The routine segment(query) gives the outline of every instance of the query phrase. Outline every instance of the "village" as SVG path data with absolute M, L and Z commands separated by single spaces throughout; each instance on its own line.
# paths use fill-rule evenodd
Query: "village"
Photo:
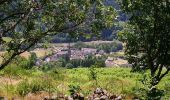
M 92 56 L 96 58 L 102 57 L 101 58 L 104 56 L 108 56 L 107 57 L 104 62 L 105 63 L 105 67 L 131 67 L 131 63 L 130 65 L 123 55 L 123 50 L 120 50 L 116 52 L 113 52 L 107 53 L 103 50 L 98 50 L 94 48 L 84 48 L 78 49 L 73 47 L 69 45 L 65 45 L 67 46 L 60 46 L 62 47 L 56 46 L 54 46 L 50 48 L 50 50 L 52 53 L 42 58 L 38 58 L 36 64 L 36 66 L 41 66 L 43 64 L 53 62 L 59 61 L 62 57 L 62 59 L 77 60 L 85 60 L 88 56 Z M 120 56 L 112 56 L 115 55 L 118 53 L 122 53 L 121 54 Z M 37 48 L 38 50 L 43 48 Z

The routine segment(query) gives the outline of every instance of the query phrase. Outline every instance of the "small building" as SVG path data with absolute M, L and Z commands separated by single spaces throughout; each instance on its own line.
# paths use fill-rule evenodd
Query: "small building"
M 70 60 L 77 59 L 83 59 L 81 60 L 85 59 L 84 53 L 80 50 L 71 50 L 71 53 Z
M 105 54 L 105 51 L 103 50 L 101 50 L 97 53 L 101 55 Z
M 48 61 L 50 62 L 50 61 L 56 61 L 59 60 L 60 58 L 66 58 L 70 55 L 68 55 L 68 51 L 60 51 L 46 58 L 45 60 L 47 63 Z M 48 60 L 47 62 L 46 59 Z M 48 59 L 47 58 L 48 58 Z M 48 60 L 49 59 L 49 60 Z

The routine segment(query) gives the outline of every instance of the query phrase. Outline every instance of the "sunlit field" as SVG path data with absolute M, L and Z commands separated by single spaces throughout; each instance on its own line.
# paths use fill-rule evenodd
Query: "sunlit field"
M 81 88 L 80 92 L 84 94 L 85 96 L 89 96 L 93 91 L 95 88 L 100 87 L 104 89 L 105 89 L 111 93 L 119 95 L 123 95 L 126 98 L 132 98 L 137 95 L 140 95 L 140 91 L 139 93 L 140 88 L 146 88 L 146 83 L 144 86 L 142 83 L 143 78 L 142 74 L 138 73 L 130 73 L 131 69 L 129 68 L 98 68 L 91 70 L 88 68 L 66 69 L 61 68 L 57 68 L 57 69 L 45 72 L 35 69 L 37 68 L 30 70 L 26 70 L 21 68 L 17 68 L 17 66 L 13 66 L 13 70 L 9 67 L 8 67 L 0 72 L 1 74 L 0 83 L 2 84 L 0 87 L 1 95 L 4 96 L 21 98 L 19 97 L 29 98 L 30 94 L 35 94 L 39 92 L 43 92 L 47 94 L 48 94 L 50 89 L 50 93 L 57 95 L 60 94 L 68 95 L 70 94 L 69 90 L 71 85 L 72 86 L 77 86 Z M 161 89 L 165 89 L 169 88 L 170 84 L 170 75 L 166 77 L 162 80 L 162 82 L 158 87 Z M 96 79 L 93 78 L 92 72 L 94 72 L 96 76 Z M 37 98 L 40 96 L 36 96 Z M 145 82 L 147 82 L 146 79 Z M 165 95 L 168 96 L 168 94 Z M 146 76 L 148 75 L 147 73 Z

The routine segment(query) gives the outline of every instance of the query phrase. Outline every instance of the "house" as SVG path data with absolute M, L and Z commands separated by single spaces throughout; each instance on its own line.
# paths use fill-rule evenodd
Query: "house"
M 77 59 L 83 59 L 81 60 L 85 59 L 85 55 L 84 54 L 81 50 L 78 50 L 74 49 L 76 50 L 71 50 L 71 53 L 70 60 Z
M 67 56 L 68 55 L 68 51 L 60 51 L 56 53 L 56 56 L 61 57 Z
M 101 50 L 97 53 L 101 55 L 102 55 L 106 54 L 104 50 Z
M 55 53 L 52 55 L 45 58 L 45 62 L 56 61 L 63 57 L 64 58 L 68 57 L 69 55 L 68 56 L 68 51 L 60 51 L 56 53 Z

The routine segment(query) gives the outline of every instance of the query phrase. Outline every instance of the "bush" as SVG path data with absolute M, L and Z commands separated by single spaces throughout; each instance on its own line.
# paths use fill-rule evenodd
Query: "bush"
M 74 64 L 69 63 L 67 63 L 65 67 L 70 69 L 75 67 L 72 65 Z
M 30 57 L 29 58 L 29 69 L 31 69 L 35 64 L 37 60 L 37 58 L 36 53 L 32 52 Z
M 31 53 L 31 56 L 27 59 L 23 57 L 17 56 L 16 59 L 11 63 L 13 64 L 17 64 L 17 66 L 25 69 L 30 69 L 35 65 L 37 57 L 35 53 Z
M 95 81 L 95 84 L 97 87 L 98 83 L 98 79 L 97 81 L 98 76 L 97 73 L 98 75 L 97 69 L 96 71 L 95 66 L 91 66 L 89 69 L 89 80 Z
M 72 96 L 75 92 L 76 93 L 80 92 L 81 89 L 79 85 L 73 84 L 71 85 L 69 85 L 69 91 Z
M 25 58 L 18 56 L 17 56 L 15 60 L 13 60 L 15 61 L 11 63 L 13 64 L 17 64 L 19 68 L 20 67 L 26 69 L 30 68 L 29 67 L 29 60 Z
M 27 76 L 31 76 L 30 71 L 27 70 L 22 68 L 19 66 L 15 64 L 11 64 L 9 65 L 2 70 L 3 71 L 2 74 L 4 75 L 11 76 L 20 77 Z
M 103 57 L 95 57 L 91 55 L 87 55 L 89 56 L 84 58 L 86 59 L 76 59 L 70 60 L 66 68 L 77 68 L 81 66 L 82 67 L 89 67 L 93 65 L 95 65 L 97 67 L 105 67 L 105 62 L 106 58 L 102 56 Z

